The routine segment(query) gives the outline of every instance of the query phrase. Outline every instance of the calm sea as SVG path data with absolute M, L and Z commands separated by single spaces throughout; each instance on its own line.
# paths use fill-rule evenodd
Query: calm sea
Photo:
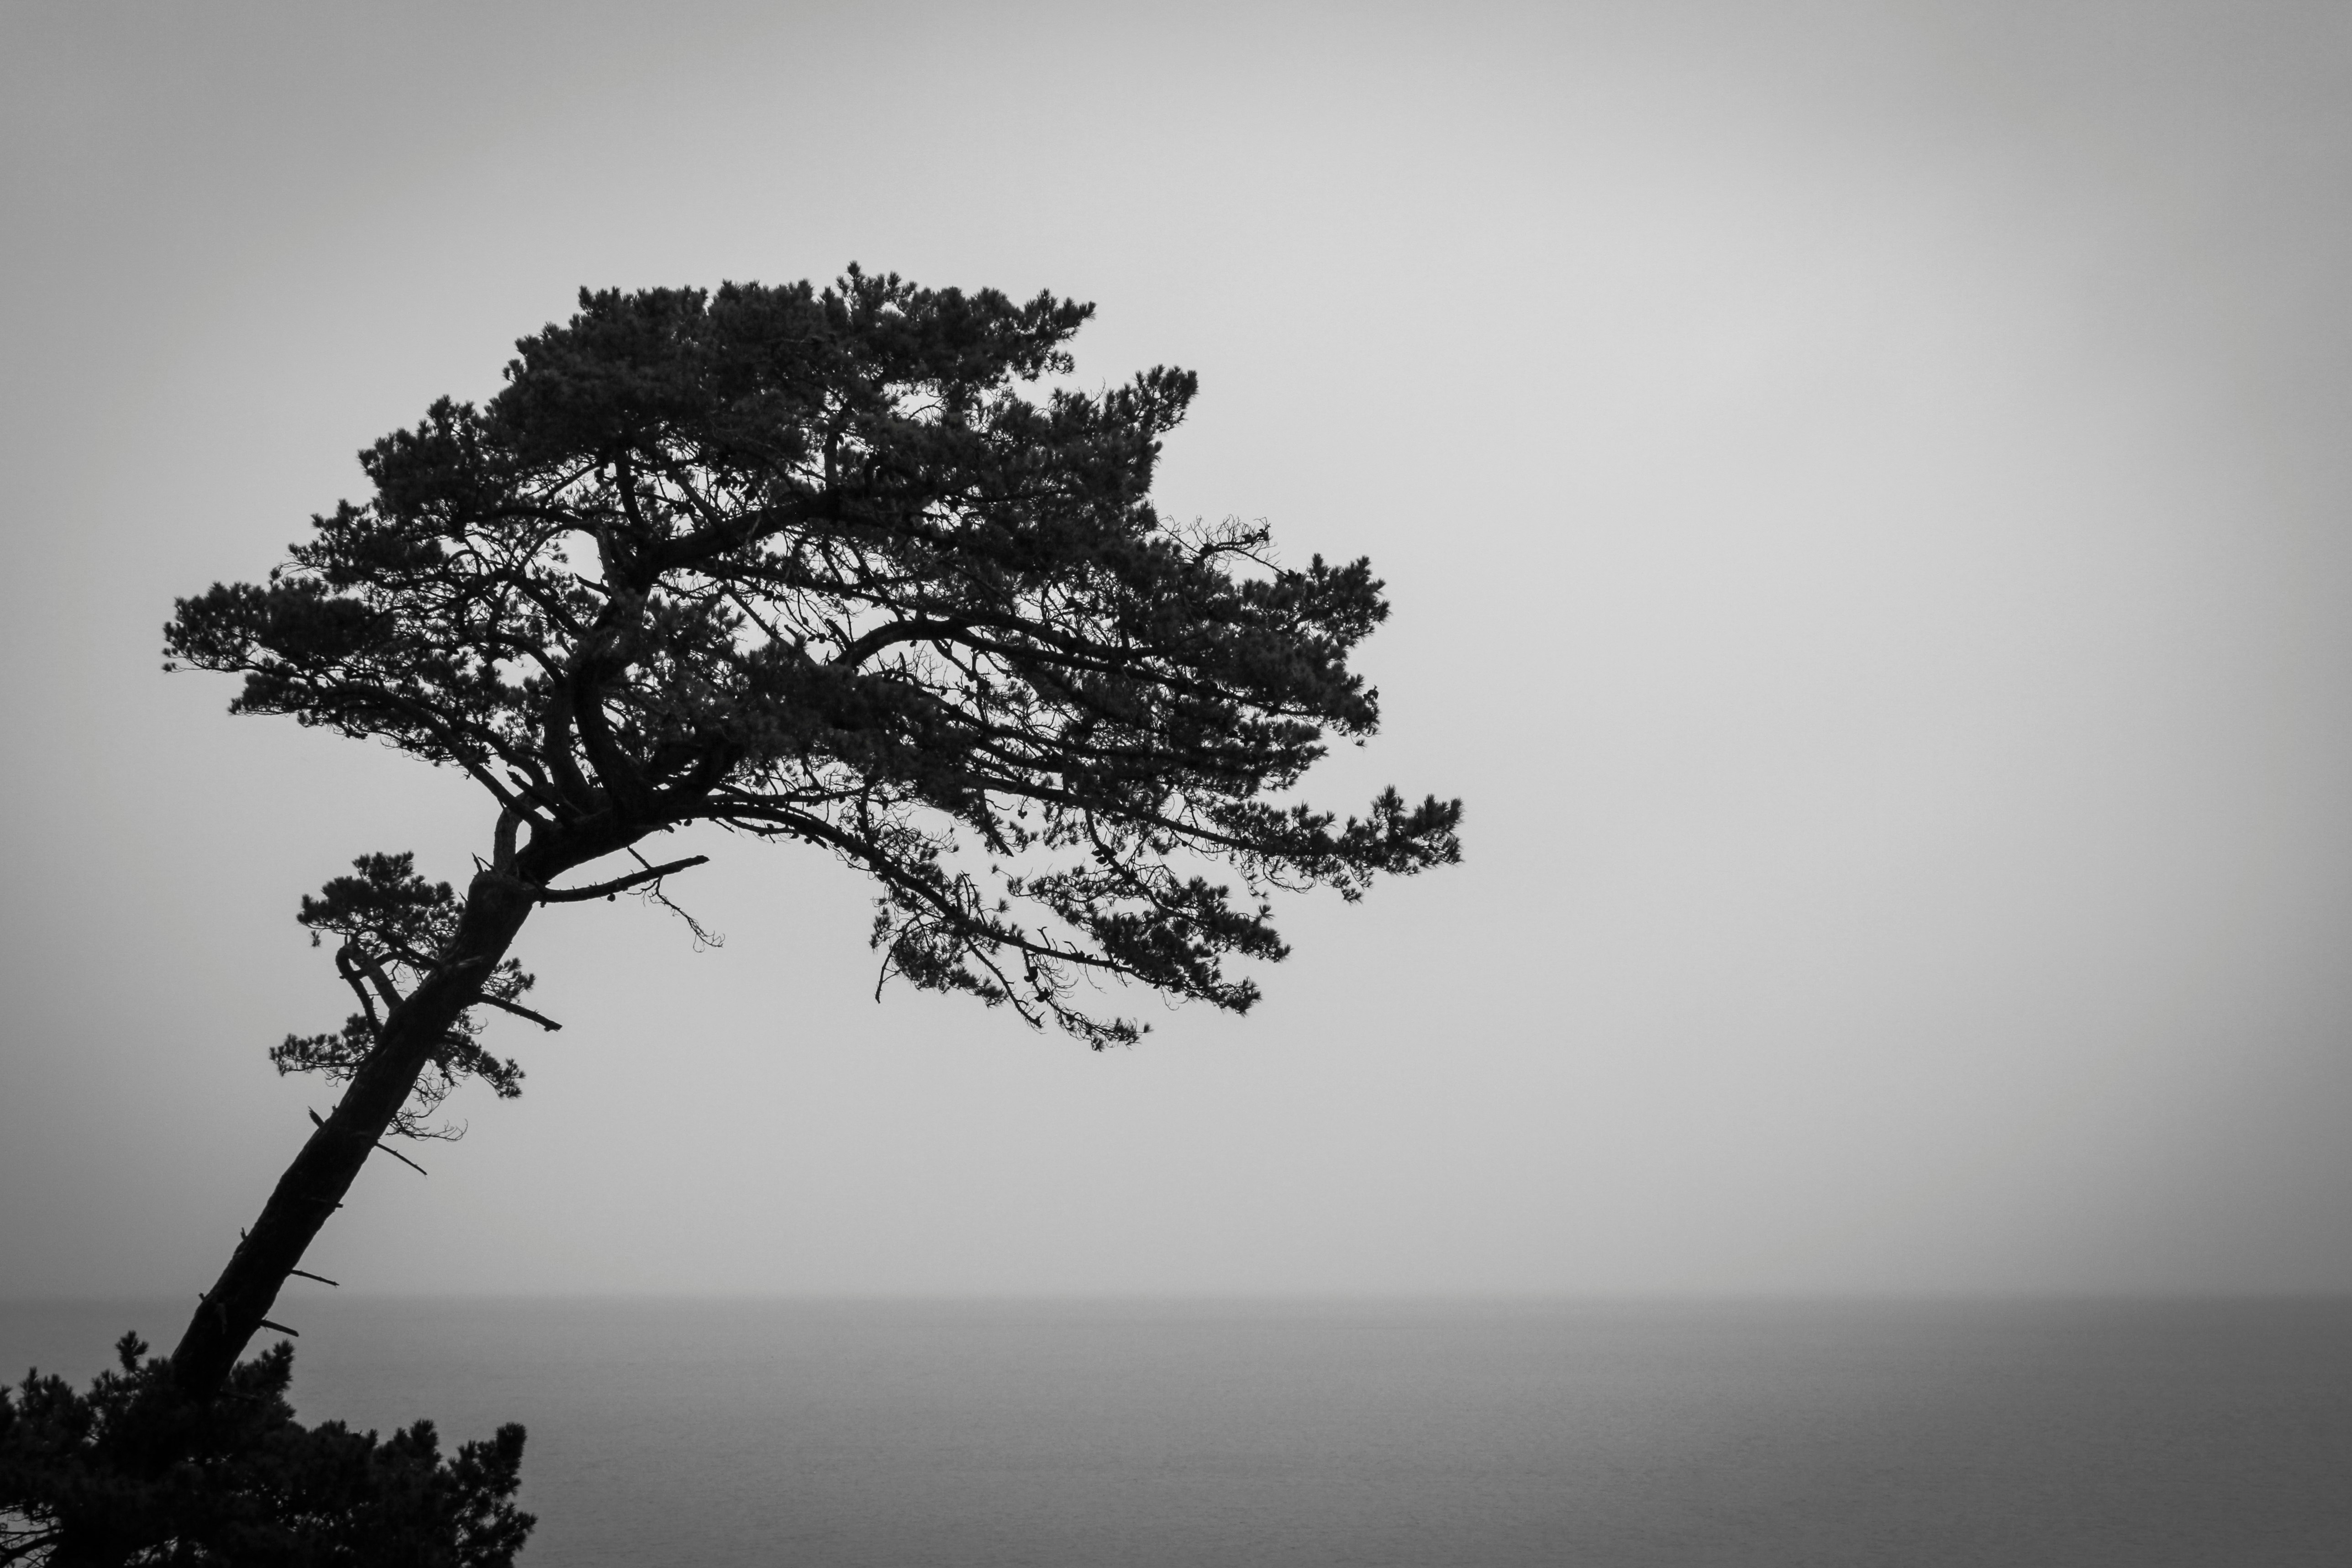
M 316 1289 L 284 1304 L 301 1330 L 293 1394 L 304 1417 L 384 1427 L 428 1415 L 454 1439 L 518 1418 L 530 1426 L 524 1500 L 542 1520 L 525 1561 L 544 1567 L 791 1564 L 824 1568 L 1214 1568 L 1224 1564 L 1501 1565 L 2072 1565 L 2342 1568 L 2352 1563 L 2352 1301 L 1707 1304 L 843 1302 L 350 1299 Z M 125 1326 L 166 1343 L 180 1325 L 176 1304 L 0 1305 L 0 1365 L 89 1373 Z

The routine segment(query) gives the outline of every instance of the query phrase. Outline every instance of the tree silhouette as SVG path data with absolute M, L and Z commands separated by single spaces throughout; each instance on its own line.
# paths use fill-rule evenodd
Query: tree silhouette
M 272 1054 L 281 1070 L 320 1070 L 346 1084 L 199 1308 L 171 1360 L 179 1387 L 200 1397 L 218 1389 L 305 1248 L 387 1132 L 422 1132 L 434 1101 L 467 1076 L 510 1095 L 520 1071 L 478 1044 L 482 1008 L 538 1021 L 508 947 L 538 905 L 651 889 L 704 856 L 655 861 L 637 848 L 653 834 L 703 824 L 819 847 L 874 878 L 883 972 L 1062 1026 L 1098 1048 L 1139 1035 L 1133 1021 L 1097 1011 L 1092 981 L 1128 982 L 1240 1013 L 1259 993 L 1228 961 L 1280 959 L 1271 894 L 1321 885 L 1355 900 L 1375 878 L 1454 860 L 1460 805 L 1389 792 L 1345 820 L 1289 797 L 1328 739 L 1371 734 L 1378 704 L 1347 658 L 1388 611 L 1368 563 L 1279 565 L 1264 527 L 1171 525 L 1148 500 L 1156 456 L 1196 390 L 1192 374 L 1159 367 L 1100 393 L 1020 389 L 1072 369 L 1066 346 L 1091 306 L 927 289 L 852 269 L 834 285 L 582 293 L 576 316 L 521 342 L 502 389 L 482 407 L 446 400 L 361 455 L 373 497 L 322 516 L 265 584 L 220 585 L 179 604 L 165 650 L 175 663 L 245 676 L 234 712 L 286 714 L 465 770 L 497 803 L 488 855 L 461 895 L 417 878 L 407 857 L 369 856 L 301 907 L 361 1007 L 339 1033 L 290 1037 Z M 625 869 L 566 883 L 568 874 L 618 855 Z
M 423 1420 L 383 1441 L 331 1421 L 305 1429 L 286 1401 L 292 1352 L 283 1343 L 240 1365 L 209 1400 L 190 1400 L 174 1385 L 169 1364 L 128 1333 L 116 1345 L 121 1371 L 101 1373 L 84 1395 L 57 1377 L 28 1373 L 15 1392 L 0 1386 L 0 1565 L 26 1563 L 65 1568 L 131 1563 L 265 1568 L 508 1568 L 536 1521 L 510 1501 L 519 1486 L 523 1429 L 512 1424 L 445 1458 L 432 1424 Z

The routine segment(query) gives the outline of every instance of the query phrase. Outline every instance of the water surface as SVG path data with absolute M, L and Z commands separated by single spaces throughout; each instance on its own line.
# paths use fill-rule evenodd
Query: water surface
M 930 1302 L 421 1300 L 335 1297 L 321 1289 L 284 1304 L 299 1329 L 294 1396 L 303 1417 L 385 1427 L 429 1415 L 453 1440 L 516 1418 L 530 1426 L 524 1500 L 542 1520 L 525 1561 L 544 1567 L 803 1564 L 836 1568 L 1182 1568 L 1223 1564 L 1826 1568 L 1843 1564 L 2338 1567 L 2352 1563 L 2352 1301 L 1752 1303 Z M 123 1326 L 169 1342 L 178 1306 L 0 1305 L 0 1365 L 89 1373 Z

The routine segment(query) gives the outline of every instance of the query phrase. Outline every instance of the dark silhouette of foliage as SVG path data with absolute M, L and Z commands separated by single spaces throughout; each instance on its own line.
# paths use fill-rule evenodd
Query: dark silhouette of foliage
M 194 1400 L 179 1388 L 164 1359 L 140 1360 L 148 1347 L 131 1333 L 117 1343 L 121 1371 L 102 1373 L 82 1394 L 58 1377 L 30 1373 L 14 1392 L 0 1386 L 0 1563 L 79 1568 L 509 1568 L 536 1522 L 514 1505 L 525 1432 L 513 1424 L 445 1458 L 432 1423 L 424 1420 L 383 1440 L 332 1421 L 304 1428 L 286 1401 L 293 1352 L 284 1342 L 237 1366 L 210 1399 Z
M 320 1070 L 346 1086 L 193 1321 L 173 1360 L 185 1389 L 215 1387 L 361 1164 L 387 1131 L 422 1132 L 437 1100 L 467 1075 L 513 1094 L 520 1068 L 478 1045 L 481 1006 L 537 1021 L 507 947 L 539 904 L 645 892 L 703 857 L 653 863 L 637 847 L 654 835 L 702 825 L 819 847 L 874 878 L 881 972 L 1062 1026 L 1099 1049 L 1141 1031 L 1095 999 L 1124 984 L 1244 1012 L 1259 992 L 1230 962 L 1282 958 L 1273 893 L 1323 886 L 1354 900 L 1373 880 L 1454 860 L 1460 805 L 1385 792 L 1345 819 L 1291 796 L 1330 738 L 1370 735 L 1379 702 L 1347 660 L 1389 610 L 1367 562 L 1282 566 L 1264 526 L 1170 524 L 1148 499 L 1156 458 L 1196 391 L 1192 374 L 1161 366 L 1100 392 L 1023 389 L 1072 370 L 1066 346 L 1091 306 L 922 288 L 852 269 L 835 284 L 585 293 L 572 320 L 521 342 L 501 391 L 482 406 L 444 400 L 360 457 L 374 494 L 322 516 L 266 583 L 222 585 L 181 603 L 165 636 L 173 661 L 244 677 L 235 712 L 284 714 L 465 770 L 497 803 L 490 853 L 461 895 L 416 877 L 407 857 L 366 857 L 301 910 L 361 1004 L 340 1033 L 289 1037 L 272 1055 L 281 1071 Z M 617 854 L 635 868 L 581 886 L 560 879 Z
M 378 1008 L 390 1009 L 428 971 L 455 931 L 459 906 L 449 883 L 429 884 L 413 873 L 413 855 L 364 855 L 353 863 L 357 875 L 332 879 L 317 898 L 304 897 L 297 919 L 311 931 L 314 947 L 329 933 L 341 938 L 333 956 L 339 973 L 358 998 L 362 1011 L 350 1016 L 341 1033 L 289 1037 L 268 1054 L 280 1073 L 317 1072 L 332 1081 L 349 1080 L 373 1049 L 382 1022 Z M 477 1045 L 481 1022 L 468 1011 L 454 1020 L 392 1125 L 394 1131 L 414 1138 L 453 1136 L 426 1120 L 465 1076 L 479 1078 L 500 1098 L 519 1097 L 523 1074 L 515 1063 L 492 1055 Z M 478 1001 L 549 1025 L 549 1021 L 519 1003 L 534 981 L 511 959 L 494 965 Z

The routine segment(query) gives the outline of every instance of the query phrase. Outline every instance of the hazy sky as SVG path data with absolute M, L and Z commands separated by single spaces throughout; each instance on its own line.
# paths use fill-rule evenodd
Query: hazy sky
M 1105 382 L 1163 361 L 1202 373 L 1195 418 L 1168 446 L 1165 510 L 1270 519 L 1289 555 L 1370 553 L 1396 605 L 1364 662 L 1385 693 L 1388 733 L 1332 764 L 1316 795 L 1349 805 L 1383 782 L 1466 797 L 1466 865 L 1343 906 L 1301 903 L 1256 1014 L 1162 1013 L 1140 1048 L 1101 1056 L 963 1002 L 874 989 L 862 886 L 818 852 L 735 844 L 672 890 L 728 943 L 713 952 L 634 900 L 548 910 L 521 942 L 561 1036 L 499 1027 L 530 1072 L 521 1101 L 457 1100 L 468 1139 L 368 1170 L 310 1266 L 367 1290 L 1123 1291 L 2352 1289 L 2352 10 L 2326 4 L 1401 6 L 122 5 L 0 4 L 0 637 L 8 661 L 0 965 L 0 1294 L 200 1290 L 328 1100 L 322 1084 L 272 1078 L 268 1045 L 341 1023 L 349 1000 L 290 918 L 297 900 L 362 851 L 414 847 L 432 874 L 461 879 L 491 824 L 474 787 L 379 748 L 223 712 L 232 682 L 158 670 L 173 597 L 268 569 L 310 514 L 362 485 L 351 454 L 444 394 L 487 395 L 514 339 L 567 313 L 575 288 L 829 278 L 845 266 L 1097 300 L 1079 371 Z

